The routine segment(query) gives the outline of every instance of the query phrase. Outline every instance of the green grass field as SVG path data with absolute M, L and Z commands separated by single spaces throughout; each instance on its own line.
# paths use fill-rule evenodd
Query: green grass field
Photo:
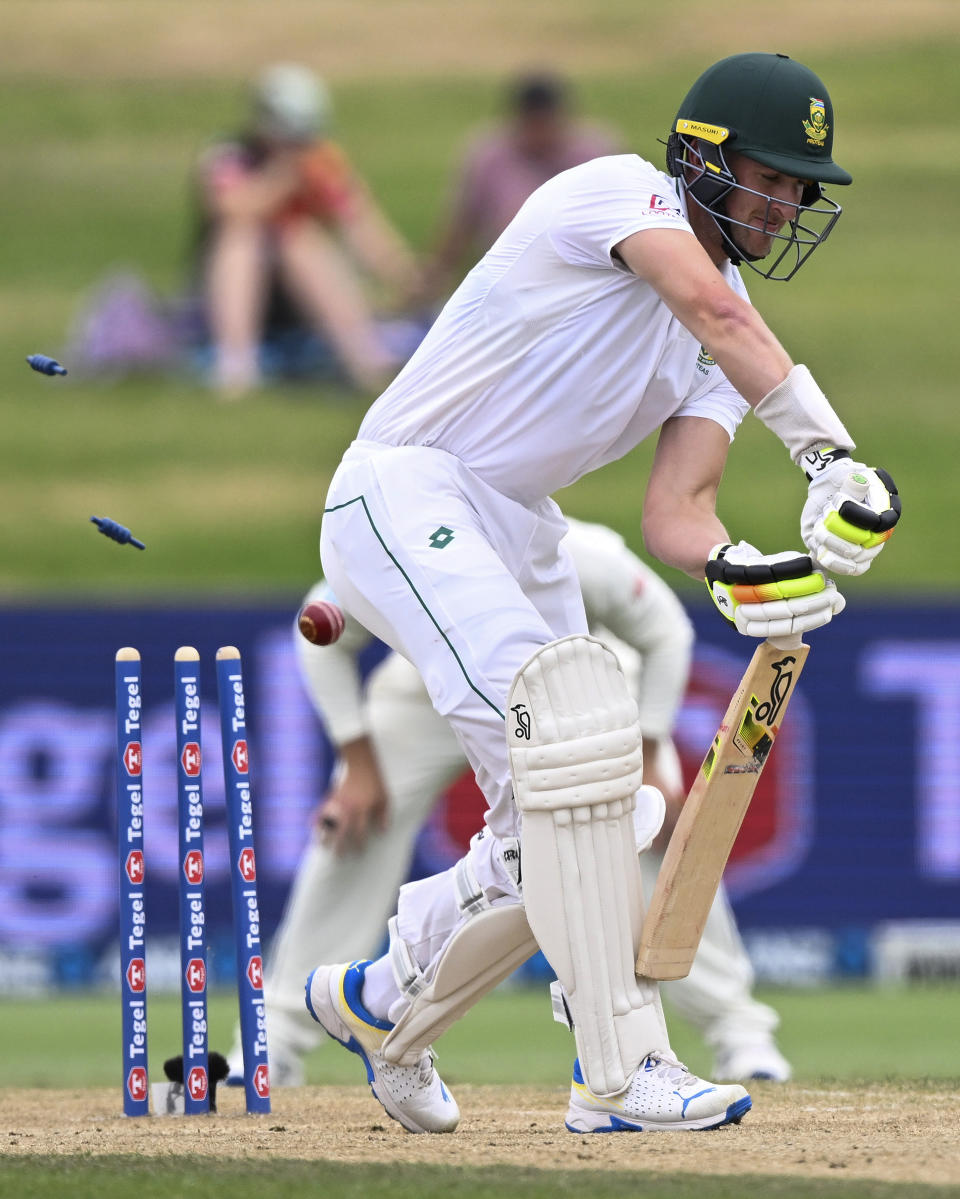
M 522 1168 L 324 1163 L 274 1160 L 264 1163 L 185 1158 L 165 1163 L 162 1168 L 138 1158 L 119 1157 L 95 1159 L 62 1158 L 39 1167 L 18 1160 L 0 1161 L 0 1184 L 9 1188 L 9 1193 L 32 1199 L 104 1199 L 133 1192 L 145 1199 L 167 1199 L 171 1194 L 191 1199 L 250 1189 L 261 1199 L 285 1199 L 292 1195 L 314 1195 L 340 1199 L 365 1199 L 372 1194 L 389 1195 L 394 1199 L 421 1199 L 427 1195 L 444 1195 L 456 1199 L 561 1199 L 583 1195 L 585 1187 L 594 1199 L 620 1199 L 642 1193 L 668 1199 L 742 1199 L 745 1194 L 762 1194 L 765 1199 L 946 1199 L 954 1188 L 860 1180 L 816 1181 L 759 1175 L 746 1179 L 630 1171 L 592 1173 L 586 1183 L 581 1171 L 548 1171 Z
M 779 1041 L 799 1081 L 952 1080 L 960 1085 L 960 1048 L 955 1033 L 957 996 L 954 987 L 887 989 L 852 986 L 826 989 L 761 991 L 758 997 L 772 1004 L 781 1015 Z M 5 1042 L 4 1061 L 5 1077 L 12 1086 L 69 1088 L 118 1085 L 120 1040 L 119 1005 L 115 996 L 82 993 L 72 996 L 0 1003 Z M 564 1085 L 573 1059 L 570 1034 L 550 1019 L 549 997 L 544 987 L 501 989 L 485 999 L 438 1043 L 443 1077 L 452 1083 Z M 162 1080 L 162 1060 L 180 1050 L 179 997 L 159 994 L 149 998 L 150 1076 Z M 330 1042 L 311 1054 L 308 1064 L 309 1083 L 343 1085 L 363 1083 L 363 1070 L 357 1059 Z M 210 1046 L 226 1054 L 232 1043 L 237 1004 L 233 995 L 219 991 L 211 996 Z M 677 1017 L 670 1022 L 677 1052 L 695 1072 L 710 1073 L 711 1055 L 697 1034 Z
M 500 1199 L 521 1196 L 525 1199 L 573 1199 L 587 1188 L 594 1199 L 624 1199 L 642 1192 L 662 1199 L 742 1199 L 745 1194 L 762 1194 L 765 1199 L 946 1199 L 955 1189 L 920 1184 L 886 1183 L 854 1179 L 832 1181 L 760 1176 L 747 1179 L 632 1171 L 592 1173 L 586 1183 L 582 1171 L 547 1171 L 528 1168 L 343 1164 L 272 1160 L 269 1164 L 233 1161 L 210 1163 L 209 1159 L 179 1159 L 162 1167 L 133 1157 L 95 1159 L 66 1158 L 37 1167 L 15 1160 L 0 1163 L 0 1184 L 7 1184 L 11 1194 L 38 1199 L 58 1199 L 66 1193 L 73 1199 L 99 1199 L 134 1192 L 145 1199 L 164 1199 L 171 1194 L 194 1199 L 250 1188 L 262 1199 L 285 1199 L 292 1195 L 315 1195 L 338 1199 L 364 1199 L 373 1194 L 388 1194 L 394 1199 L 416 1199 L 441 1194 L 456 1199 Z
M 114 264 L 134 265 L 166 296 L 182 286 L 189 233 L 188 180 L 192 159 L 208 136 L 233 124 L 238 88 L 189 80 L 101 81 L 38 78 L 0 82 L 0 147 L 9 166 L 0 179 L 0 205 L 10 231 L 0 283 L 0 507 L 0 594 L 163 595 L 189 591 L 297 595 L 317 572 L 316 538 L 327 479 L 362 414 L 362 401 L 329 384 L 271 390 L 237 406 L 218 405 L 196 382 L 144 379 L 114 385 L 47 379 L 29 372 L 22 359 L 30 351 L 58 352 L 75 308 L 89 287 Z M 796 359 L 808 361 L 856 433 L 865 456 L 887 466 L 899 482 L 906 513 L 892 554 L 847 589 L 856 594 L 956 590 L 960 559 L 944 552 L 941 514 L 960 499 L 954 456 L 960 425 L 954 395 L 954 351 L 947 321 L 959 256 L 950 217 L 957 191 L 960 132 L 939 118 L 960 104 L 953 44 L 910 40 L 855 55 L 825 48 L 816 63 L 833 87 L 840 118 L 836 152 L 856 178 L 842 198 L 847 210 L 830 241 L 791 284 L 751 283 L 753 296 Z M 398 225 L 418 248 L 426 247 L 446 195 L 446 180 L 467 131 L 495 108 L 498 86 L 488 73 L 460 79 L 398 78 L 343 83 L 336 94 L 340 132 Z M 774 549 L 795 543 L 804 482 L 770 434 L 751 419 L 737 440 L 722 493 L 721 510 L 733 533 Z M 616 126 L 639 152 L 658 159 L 657 140 L 699 59 L 670 57 L 663 66 L 627 74 L 579 79 L 584 109 Z M 615 524 L 637 549 L 647 450 L 642 448 L 557 497 L 574 514 Z M 147 554 L 121 553 L 98 538 L 87 520 L 93 512 L 119 518 L 147 542 Z

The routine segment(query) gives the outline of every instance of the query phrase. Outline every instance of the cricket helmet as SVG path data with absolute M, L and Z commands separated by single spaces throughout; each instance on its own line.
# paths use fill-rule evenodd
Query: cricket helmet
M 745 261 L 766 278 L 789 279 L 832 229 L 842 208 L 823 194 L 822 184 L 848 185 L 852 176 L 832 160 L 834 117 L 832 102 L 823 82 L 807 67 L 783 54 L 745 53 L 719 60 L 698 78 L 680 106 L 667 145 L 667 170 L 681 181 L 688 195 L 715 218 L 723 236 L 725 249 L 735 263 Z M 732 150 L 806 184 L 796 218 L 775 239 L 784 244 L 766 269 L 760 269 L 736 244 L 736 223 L 728 218 L 724 201 L 733 188 L 741 188 L 724 156 Z

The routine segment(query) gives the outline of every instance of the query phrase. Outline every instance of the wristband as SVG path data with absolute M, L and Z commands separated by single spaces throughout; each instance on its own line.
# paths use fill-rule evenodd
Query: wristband
M 828 468 L 836 461 L 843 459 L 852 459 L 848 450 L 831 446 L 818 449 L 810 449 L 802 454 L 797 464 L 803 469 L 809 482 L 816 476 Z
M 755 407 L 754 413 L 785 445 L 795 463 L 802 465 L 801 460 L 806 454 L 817 451 L 848 451 L 854 447 L 855 443 L 805 365 L 795 365 L 783 381 L 770 391 Z

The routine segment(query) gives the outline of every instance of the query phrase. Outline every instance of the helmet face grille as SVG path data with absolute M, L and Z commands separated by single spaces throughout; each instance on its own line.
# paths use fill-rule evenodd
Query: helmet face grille
M 811 183 L 805 188 L 794 217 L 780 232 L 770 234 L 773 244 L 769 253 L 761 259 L 748 255 L 737 242 L 737 230 L 752 227 L 729 217 L 725 203 L 734 190 L 762 199 L 766 206 L 765 220 L 774 198 L 740 184 L 727 164 L 722 147 L 674 133 L 669 139 L 667 152 L 668 168 L 679 180 L 690 200 L 710 215 L 720 232 L 725 252 L 735 265 L 744 264 L 762 277 L 776 281 L 786 281 L 792 278 L 813 252 L 828 236 L 842 212 L 841 206 L 823 193 L 819 183 Z

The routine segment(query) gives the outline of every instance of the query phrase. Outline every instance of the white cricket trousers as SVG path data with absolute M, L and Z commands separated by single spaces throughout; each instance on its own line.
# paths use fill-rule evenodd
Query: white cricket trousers
M 579 583 L 569 552 L 559 544 L 567 525 L 552 499 L 529 509 L 488 487 L 456 457 L 439 450 L 414 446 L 391 447 L 357 441 L 348 450 L 331 483 L 319 543 L 324 575 L 341 603 L 354 618 L 416 666 L 436 711 L 449 720 L 488 804 L 486 823 L 497 838 L 516 836 L 518 829 L 504 727 L 506 696 L 517 671 L 538 648 L 560 637 L 588 631 Z
M 489 487 L 452 455 L 431 448 L 355 442 L 348 450 L 330 485 L 319 544 L 325 578 L 350 615 L 416 666 L 436 711 L 449 721 L 488 805 L 484 820 L 490 835 L 474 837 L 467 855 L 470 874 L 488 905 L 520 903 L 519 886 L 506 858 L 519 833 L 504 727 L 506 696 L 518 670 L 538 648 L 560 637 L 588 631 L 579 583 L 569 552 L 560 543 L 567 526 L 557 506 L 548 499 L 529 509 Z M 425 974 L 465 918 L 459 903 L 455 868 L 401 888 L 396 929 Z M 363 998 L 376 1015 L 397 1021 L 407 1005 L 387 970 L 368 974 Z M 369 988 L 373 977 L 381 980 L 375 996 Z

